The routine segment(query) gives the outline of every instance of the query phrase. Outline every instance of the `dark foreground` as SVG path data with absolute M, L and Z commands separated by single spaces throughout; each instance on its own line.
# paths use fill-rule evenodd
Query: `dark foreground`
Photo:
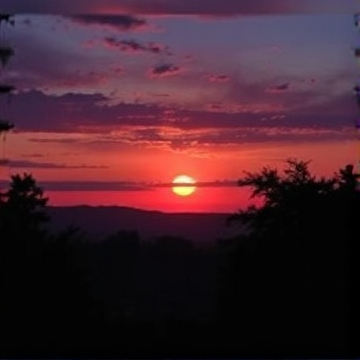
M 47 219 L 46 201 L 32 176 L 14 177 L 12 187 L 0 197 L 1 271 L 1 326 L 5 333 L 2 338 L 0 352 L 1 358 L 156 357 L 160 358 L 181 357 L 312 358 L 350 358 L 358 356 L 358 303 L 355 299 L 355 262 L 358 258 L 358 239 L 359 193 L 355 191 L 351 169 L 347 168 L 338 183 L 320 183 L 305 177 L 288 182 L 257 183 L 258 187 L 267 188 L 270 201 L 261 208 L 234 216 L 249 226 L 249 232 L 240 236 L 200 246 L 184 239 L 172 236 L 158 237 L 152 241 L 142 241 L 135 232 L 122 231 L 95 241 L 70 228 L 60 233 L 50 233 L 42 228 Z M 269 174 L 261 173 L 262 179 L 267 180 Z

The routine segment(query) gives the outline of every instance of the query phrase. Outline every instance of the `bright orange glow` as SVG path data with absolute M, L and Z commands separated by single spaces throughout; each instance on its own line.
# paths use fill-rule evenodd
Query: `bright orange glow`
M 174 184 L 172 188 L 173 192 L 177 195 L 182 196 L 188 196 L 192 194 L 193 194 L 197 187 L 193 186 L 189 186 L 186 184 L 194 184 L 196 183 L 194 179 L 189 176 L 185 175 L 176 176 L 172 183 Z M 180 184 L 180 186 L 176 186 L 174 185 L 176 184 Z

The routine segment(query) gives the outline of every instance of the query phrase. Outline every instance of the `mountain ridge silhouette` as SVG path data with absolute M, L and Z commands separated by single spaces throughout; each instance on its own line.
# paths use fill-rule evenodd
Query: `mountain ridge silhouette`
M 93 237 L 105 237 L 122 230 L 131 231 L 137 231 L 141 238 L 145 240 L 150 240 L 159 236 L 168 235 L 182 237 L 193 241 L 197 243 L 207 243 L 212 242 L 220 238 L 225 238 L 238 235 L 241 230 L 241 226 L 234 226 L 230 227 L 226 224 L 229 214 L 221 213 L 192 213 L 188 212 L 180 213 L 170 213 L 154 210 L 144 210 L 130 207 L 114 206 L 102 206 L 78 205 L 77 206 L 59 207 L 52 206 L 48 208 L 48 212 L 52 220 L 50 221 L 49 228 L 55 231 L 65 229 L 69 226 L 73 226 Z

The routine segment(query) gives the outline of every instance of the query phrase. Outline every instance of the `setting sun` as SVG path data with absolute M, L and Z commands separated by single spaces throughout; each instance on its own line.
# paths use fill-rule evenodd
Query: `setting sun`
M 176 177 L 175 177 L 173 181 L 171 182 L 174 184 L 172 188 L 173 192 L 177 195 L 182 196 L 188 196 L 192 194 L 193 194 L 196 189 L 196 187 L 195 186 L 191 186 L 191 184 L 196 184 L 195 180 L 191 177 L 186 175 L 181 175 Z

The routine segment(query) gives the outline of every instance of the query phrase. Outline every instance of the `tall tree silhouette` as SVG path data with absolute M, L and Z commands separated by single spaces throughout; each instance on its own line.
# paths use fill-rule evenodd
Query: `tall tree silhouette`
M 41 353 L 50 357 L 54 352 L 67 354 L 70 348 L 77 346 L 84 346 L 78 334 L 91 335 L 92 305 L 89 292 L 86 286 L 85 278 L 79 269 L 76 257 L 76 252 L 79 247 L 76 234 L 70 231 L 55 235 L 50 234 L 42 227 L 49 219 L 46 208 L 47 200 L 42 190 L 37 184 L 33 176 L 29 174 L 12 175 L 9 190 L 0 193 L 0 229 L 2 290 L 0 318 L 2 325 L 7 329 L 4 344 L 2 351 L 11 356 L 31 355 Z

